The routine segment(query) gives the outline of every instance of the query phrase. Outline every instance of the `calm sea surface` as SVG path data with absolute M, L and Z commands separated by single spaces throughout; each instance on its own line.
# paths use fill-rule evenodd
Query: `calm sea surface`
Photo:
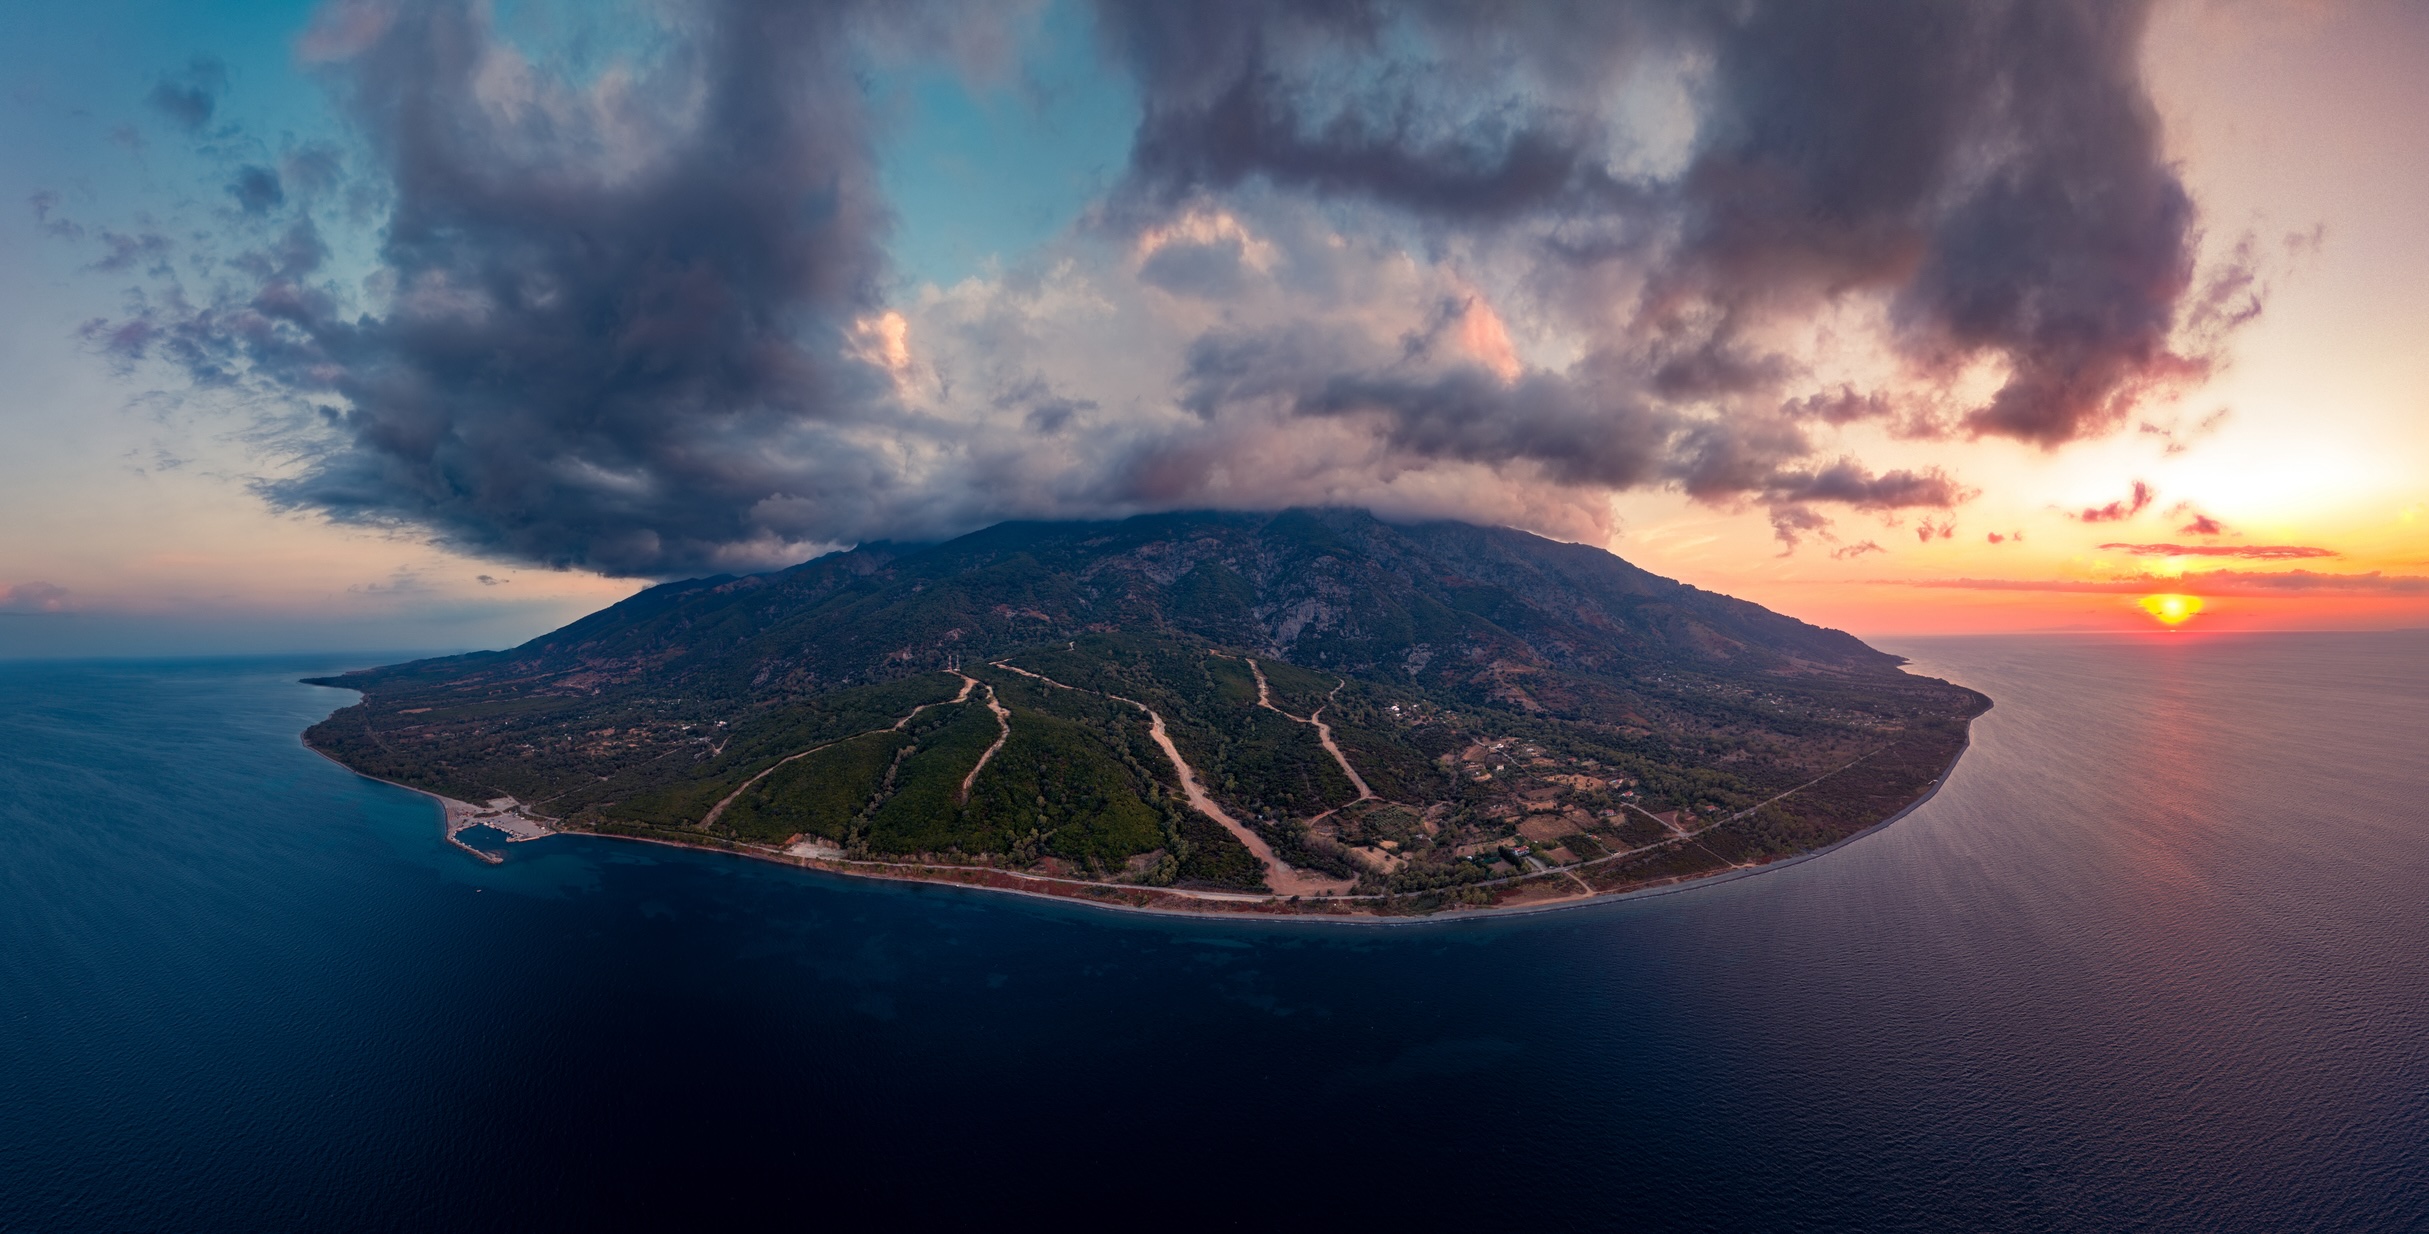
M 1058 1218 L 1069 1226 L 1954 1230 L 2380 1230 L 2429 1228 L 2429 635 L 2413 635 L 1929 641 L 1893 648 L 1998 700 L 1944 792 L 1908 819 L 1812 862 L 1729 884 L 1526 919 L 1370 929 L 1150 919 L 952 890 L 851 882 L 725 857 L 569 837 L 516 846 L 493 868 L 443 845 L 434 804 L 349 774 L 302 749 L 296 732 L 351 696 L 293 683 L 338 660 L 0 666 L 0 1229 L 488 1229 L 845 1225 L 852 1215 Z

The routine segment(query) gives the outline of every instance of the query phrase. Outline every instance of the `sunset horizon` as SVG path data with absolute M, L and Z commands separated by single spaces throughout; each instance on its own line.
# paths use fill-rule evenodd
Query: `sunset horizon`
M 2397 51 L 2429 40 L 2399 6 L 2119 9 L 2116 20 L 2029 36 L 2106 40 L 2116 55 L 2016 89 L 2072 91 L 2114 121 L 2109 145 L 2016 155 L 2015 174 L 2097 184 L 2048 220 L 2049 235 L 2135 266 L 2095 277 L 2057 255 L 1970 250 L 1973 272 L 1947 264 L 1965 215 L 1957 207 L 1807 200 L 1802 221 L 1776 220 L 1725 242 L 1797 258 L 1764 273 L 1724 249 L 1724 227 L 1757 228 L 1736 198 L 1685 184 L 1735 161 L 1809 159 L 1807 193 L 1833 178 L 1948 175 L 1944 151 L 1854 147 L 1768 152 L 1728 119 L 1751 82 L 1664 76 L 1710 32 L 1624 20 L 1589 36 L 1648 72 L 1618 91 L 1503 65 L 1474 95 L 1404 101 L 1444 122 L 1489 99 L 1533 118 L 1563 169 L 1485 209 L 1458 197 L 1476 153 L 1411 136 L 1403 171 L 1308 170 L 1309 145 L 1229 151 L 1209 102 L 1158 79 L 1177 28 L 1072 6 L 1009 7 L 931 47 L 915 26 L 812 23 L 772 36 L 862 76 L 819 117 L 771 113 L 752 140 L 828 169 L 796 182 L 702 193 L 679 170 L 711 155 L 697 118 L 618 119 L 630 107 L 720 82 L 760 89 L 711 27 L 350 3 L 249 8 L 242 24 L 160 23 L 134 44 L 79 43 L 62 14 L 27 9 L 7 173 L 27 210 L 9 249 L 16 448 L 0 506 L 19 531 L 0 552 L 0 650 L 104 647 L 72 626 L 147 631 L 145 647 L 227 651 L 262 624 L 388 646 L 504 645 L 664 579 L 779 568 L 868 539 L 936 541 L 1002 521 L 1173 510 L 1363 506 L 1385 516 L 1496 523 L 1607 549 L 1648 570 L 1870 636 L 2133 628 L 2131 595 L 2197 590 L 2213 602 L 2198 625 L 2246 631 L 2429 625 L 2421 309 L 2404 291 L 2429 271 L 2387 205 L 2420 186 L 2351 143 L 2308 141 L 2314 110 L 2275 98 L 2351 99 L 2395 140 L 2429 129 L 2429 97 Z M 701 249 L 690 276 L 745 335 L 663 336 L 670 419 L 586 381 L 578 358 L 641 326 L 532 305 L 488 355 L 488 388 L 465 379 L 451 335 L 502 281 L 560 285 L 603 306 L 666 293 L 609 213 L 579 221 L 559 197 L 478 178 L 483 159 L 531 182 L 596 183 L 594 211 L 685 212 L 743 228 L 760 199 L 850 185 L 839 215 L 801 233 L 725 232 L 729 250 Z M 380 99 L 410 97 L 403 73 L 483 74 L 509 91 L 414 121 Z M 1567 232 L 1638 227 L 1668 237 L 1579 267 L 1544 246 Z M 1632 143 L 1632 159 L 1600 169 L 1559 111 L 1592 97 L 1614 106 L 1593 140 Z M 1277 77 L 1262 107 L 1351 110 L 1374 102 Z M 607 246 L 598 279 L 548 253 L 550 238 L 582 226 Z M 1951 96 L 1946 141 L 2025 131 Z M 1292 73 L 1373 51 L 1306 29 Z M 751 332 L 778 369 L 734 368 Z
M 2348 1234 L 2429 1226 L 2429 146 L 2428 0 L 13 0 L 0 21 L 0 1228 L 83 1231 L 792 1229 L 800 1226 Z

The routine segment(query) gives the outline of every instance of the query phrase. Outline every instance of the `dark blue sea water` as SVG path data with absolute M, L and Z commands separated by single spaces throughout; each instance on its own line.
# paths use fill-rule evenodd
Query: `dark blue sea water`
M 1949 640 L 1895 648 L 1998 700 L 1944 792 L 1911 817 L 1819 859 L 1743 881 L 1533 918 L 1379 929 L 1152 919 L 953 890 L 853 882 L 718 856 L 562 836 L 516 847 L 494 868 L 445 846 L 430 802 L 353 776 L 302 749 L 296 732 L 350 696 L 293 683 L 344 660 L 0 665 L 0 1229 L 21 1230 L 800 1228 L 947 1218 L 1094 1226 L 1799 1230 L 2379 1230 L 2429 1227 L 2429 634 L 2228 638 Z

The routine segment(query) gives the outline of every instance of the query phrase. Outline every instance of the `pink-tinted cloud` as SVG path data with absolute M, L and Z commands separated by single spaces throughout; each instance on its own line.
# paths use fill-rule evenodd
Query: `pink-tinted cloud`
M 2156 436 L 2164 442 L 2164 453 L 2171 455 L 2183 453 L 2196 441 L 2213 433 L 2226 421 L 2230 414 L 2228 409 L 2220 408 L 2203 417 L 2189 428 L 2183 427 L 2181 421 L 2173 421 L 2164 424 L 2144 421 L 2137 426 L 2141 434 Z M 2238 268 L 2238 275 L 2247 279 L 2252 278 L 2252 265 L 2246 264 Z M 2238 324 L 2251 318 L 2243 317 L 2235 319 Z
M 2129 498 L 2110 502 L 2102 506 L 2088 508 L 2069 516 L 2083 522 L 2094 523 L 2122 521 L 2138 515 L 2151 504 L 2157 493 L 2145 481 L 2135 480 Z
M 2144 594 L 2158 589 L 2208 595 L 2260 596 L 2305 593 L 2368 595 L 2429 595 L 2429 576 L 2387 575 L 2380 572 L 2333 574 L 2301 570 L 2274 572 L 2219 570 L 2181 575 L 2144 574 L 2104 580 L 1969 578 L 1946 579 L 1874 579 L 1872 583 L 1931 589 L 2118 594 Z
M 2185 545 L 2169 543 L 2136 544 L 2124 543 L 2106 543 L 2099 546 L 2105 551 L 2120 552 L 2138 556 L 2169 557 L 2173 556 L 2224 557 L 2257 560 L 2285 560 L 2342 556 L 2335 550 L 2313 546 L 2281 545 Z
M 1786 556 L 1797 548 L 1805 534 L 1826 533 L 1831 524 L 1829 519 L 1808 507 L 1790 504 L 1772 507 L 1769 516 L 1775 536 L 1784 546 L 1781 556 Z
M 64 610 L 69 593 L 67 589 L 44 581 L 29 581 L 0 589 L 0 613 L 18 614 L 56 612 Z

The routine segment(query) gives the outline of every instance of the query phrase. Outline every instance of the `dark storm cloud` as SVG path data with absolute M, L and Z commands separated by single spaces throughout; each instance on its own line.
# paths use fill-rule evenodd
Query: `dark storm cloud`
M 1773 506 L 1769 512 L 1769 520 L 1774 530 L 1775 537 L 1785 546 L 1781 555 L 1785 556 L 1794 551 L 1808 534 L 1827 535 L 1831 522 L 1827 517 L 1805 506 L 1789 504 Z
M 235 177 L 227 190 L 246 214 L 264 215 L 286 202 L 286 194 L 278 173 L 264 167 L 247 165 L 239 168 Z
M 1235 238 L 1205 244 L 1171 243 L 1157 250 L 1140 267 L 1140 279 L 1170 292 L 1212 300 L 1222 300 L 1238 294 L 1248 282 L 1243 245 Z
M 308 197 L 330 192 L 343 183 L 344 165 L 340 151 L 323 144 L 308 144 L 291 151 L 283 160 L 278 175 L 283 193 L 289 189 Z
M 1791 402 L 1782 410 L 1791 417 L 1816 420 L 1836 427 L 1869 420 L 1884 420 L 1892 417 L 1897 410 L 1891 400 L 1877 393 L 1858 393 L 1850 387 L 1843 387 L 1837 392 L 1811 395 Z
M 1811 509 L 1812 503 L 1829 503 L 1872 512 L 1948 508 L 1977 494 L 1938 468 L 1902 469 L 1876 474 L 1854 457 L 1842 457 L 1823 466 L 1810 465 L 1813 445 L 1795 416 L 1742 415 L 1692 423 L 1678 430 L 1668 442 L 1665 477 L 1693 498 L 1716 504 L 1752 500 L 1772 508 L 1774 535 L 1793 549 L 1805 532 L 1827 529 L 1830 521 Z
M 345 11 L 344 54 L 327 68 L 393 198 L 377 277 L 388 303 L 361 313 L 317 282 L 321 249 L 307 221 L 239 261 L 256 279 L 214 303 L 177 313 L 166 306 L 88 331 L 102 346 L 125 350 L 180 339 L 180 359 L 200 379 L 248 380 L 319 403 L 330 431 L 299 473 L 265 486 L 273 502 L 350 519 L 426 526 L 451 543 L 524 560 L 642 574 L 702 568 L 730 547 L 790 533 L 755 517 L 771 499 L 812 502 L 830 513 L 812 532 L 854 531 L 875 468 L 830 440 L 794 459 L 802 431 L 852 421 L 873 406 L 871 370 L 841 357 L 852 319 L 875 305 L 886 216 L 875 199 L 862 98 L 845 59 L 849 7 L 705 0 L 676 15 L 676 44 L 618 94 L 567 88 L 493 40 L 476 5 L 444 1 Z M 276 172 L 247 166 L 230 190 L 248 215 L 270 214 L 287 198 Z M 333 179 L 335 156 L 307 149 L 291 162 L 306 178 Z
M 1867 510 L 1890 510 L 1915 507 L 1948 507 L 1970 496 L 1956 481 L 1937 469 L 1915 472 L 1901 469 L 1876 476 L 1852 459 L 1842 459 L 1831 466 L 1817 471 L 1785 471 L 1772 476 L 1761 488 L 1762 495 L 1771 500 L 1836 502 Z
M 1555 6 L 1481 14 L 1444 6 L 1341 2 L 1103 0 L 1098 6 L 1101 34 L 1109 50 L 1136 74 L 1145 104 L 1131 159 L 1140 187 L 1170 199 L 1260 178 L 1296 188 L 1374 198 L 1461 222 L 1497 221 L 1538 213 L 1555 203 L 1634 196 L 1597 158 L 1603 131 L 1585 115 L 1475 93 L 1476 77 L 1431 74 L 1439 66 L 1395 60 L 1387 46 L 1394 25 L 1407 19 L 1435 40 L 1463 39 L 1480 58 L 1544 30 Z M 1639 24 L 1625 5 L 1563 7 L 1597 38 L 1623 39 Z M 1519 53 L 1534 58 L 1550 48 L 1531 45 Z
M 1813 446 L 1794 415 L 1693 419 L 1679 413 L 1635 382 L 1622 357 L 1593 356 L 1568 373 L 1529 371 L 1508 378 L 1465 363 L 1407 373 L 1390 363 L 1362 356 L 1357 343 L 1316 329 L 1203 335 L 1190 350 L 1180 402 L 1209 421 L 1237 408 L 1263 406 L 1301 417 L 1348 418 L 1371 422 L 1380 440 L 1403 455 L 1503 467 L 1521 463 L 1555 484 L 1618 489 L 1669 483 L 1699 500 L 1717 503 L 1752 501 L 1772 508 L 1775 532 L 1787 544 L 1830 525 L 1810 504 L 1829 503 L 1870 511 L 1947 507 L 1970 498 L 1973 493 L 1938 468 L 1876 474 L 1852 457 L 1812 466 Z M 1407 339 L 1402 351 L 1420 356 L 1432 348 L 1427 339 Z
M 1624 396 L 1552 374 L 1529 374 L 1509 383 L 1479 369 L 1462 367 L 1434 378 L 1398 380 L 1375 376 L 1340 376 L 1304 393 L 1293 405 L 1301 415 L 1332 416 L 1372 413 L 1380 419 L 1385 440 L 1416 455 L 1490 464 L 1529 461 L 1558 483 L 1630 488 L 1655 476 L 1663 451 L 1663 419 Z
M 1608 0 L 1571 4 L 1102 2 L 1100 35 L 1140 92 L 1128 174 L 1054 256 L 1102 313 L 1073 338 L 1049 337 L 1047 276 L 1010 274 L 925 299 L 942 327 L 919 335 L 885 303 L 889 216 L 879 196 L 869 57 L 924 57 L 999 76 L 1013 54 L 1002 5 L 670 0 L 633 64 L 577 82 L 495 37 L 479 0 L 351 0 L 331 6 L 301 42 L 354 126 L 351 142 L 217 163 L 213 235 L 98 228 L 101 270 L 153 276 L 125 316 L 85 324 L 84 341 L 114 365 L 166 360 L 231 398 L 300 410 L 275 435 L 293 461 L 261 489 L 278 506 L 428 531 L 452 545 L 515 560 L 647 576 L 764 563 L 803 544 L 950 533 L 1005 516 L 1103 515 L 1157 506 L 1364 499 L 1430 467 L 1451 476 L 1413 498 L 1454 516 L 1652 486 L 1767 514 L 1784 544 L 1830 535 L 1832 512 L 1947 510 L 1973 493 L 1939 467 L 1876 471 L 1832 441 L 1848 428 L 1917 440 L 1990 434 L 2048 446 L 2115 426 L 2142 393 L 2201 371 L 2201 346 L 2257 312 L 2261 287 L 2238 267 L 2196 279 L 2194 210 L 2167 162 L 2135 62 L 2147 5 L 2133 0 Z M 1894 390 L 1863 389 L 1809 361 L 1787 335 L 1854 297 L 1885 325 Z M 212 126 L 225 72 L 199 60 L 149 101 L 192 133 Z M 349 220 L 378 236 L 368 280 L 334 230 Z M 1988 373 L 1996 393 L 1969 407 L 1948 392 Z
M 1656 374 L 1655 390 L 1680 398 L 1763 385 L 1768 360 L 1738 336 L 1769 310 L 1859 290 L 1885 295 L 1911 360 L 1947 371 L 1981 358 L 2004 365 L 2003 387 L 1959 418 L 1964 430 L 2049 446 L 2114 427 L 2146 390 L 2199 373 L 2205 361 L 2172 346 L 2181 318 L 2195 311 L 2223 330 L 2259 311 L 2251 279 L 2230 269 L 2192 306 L 2195 209 L 2165 155 L 2137 60 L 2149 4 L 2124 0 L 1744 0 L 1630 0 L 1512 5 L 1099 0 L 1106 46 L 1137 78 L 1145 104 L 1132 155 L 1130 193 L 1141 209 L 1254 183 L 1392 210 L 1453 233 L 1522 232 L 1540 246 L 1543 280 L 1591 291 L 1603 261 L 1649 263 L 1635 330 L 1657 350 L 1683 353 Z M 1676 171 L 1614 172 L 1610 155 L 1628 141 L 1610 92 L 1660 54 L 1710 63 L 1693 93 L 1693 149 Z
M 227 77 L 224 65 L 216 58 L 196 56 L 182 73 L 161 79 L 146 96 L 145 103 L 187 132 L 198 131 L 210 122 L 215 113 L 218 96 L 226 90 Z

